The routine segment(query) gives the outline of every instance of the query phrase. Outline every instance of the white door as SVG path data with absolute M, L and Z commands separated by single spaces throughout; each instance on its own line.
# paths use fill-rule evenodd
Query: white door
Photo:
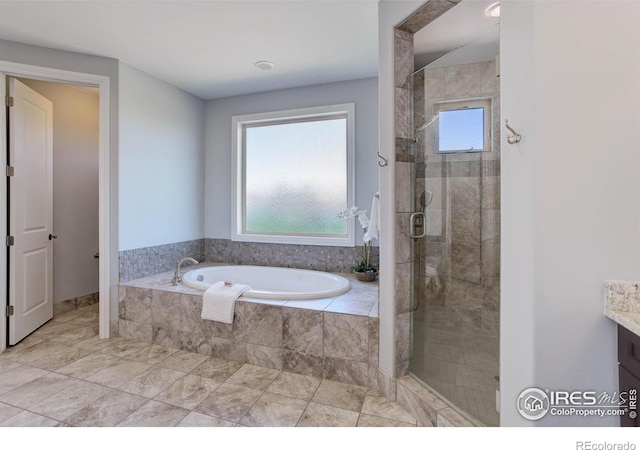
M 9 109 L 9 147 L 8 164 L 14 168 L 14 175 L 9 177 L 9 235 L 14 237 L 14 244 L 9 247 L 9 305 L 13 307 L 13 314 L 9 318 L 9 345 L 15 344 L 53 317 L 53 186 L 52 179 L 53 135 L 52 102 L 15 79 L 9 77 L 9 91 L 14 104 Z

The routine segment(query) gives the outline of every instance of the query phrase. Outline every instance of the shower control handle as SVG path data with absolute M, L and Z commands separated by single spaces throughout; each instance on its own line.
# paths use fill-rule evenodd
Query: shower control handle
M 425 216 L 423 212 L 415 212 L 410 215 L 410 234 L 413 239 L 418 239 L 422 238 L 426 235 Z

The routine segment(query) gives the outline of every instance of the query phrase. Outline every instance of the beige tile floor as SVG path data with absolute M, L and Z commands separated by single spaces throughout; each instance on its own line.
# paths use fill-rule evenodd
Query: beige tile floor
M 0 354 L 0 427 L 53 426 L 106 427 L 230 427 L 239 426 L 262 427 L 416 427 L 416 420 L 396 403 L 388 401 L 377 392 L 358 386 L 265 368 L 120 338 L 100 340 L 97 335 L 97 304 L 57 316 L 20 343 Z

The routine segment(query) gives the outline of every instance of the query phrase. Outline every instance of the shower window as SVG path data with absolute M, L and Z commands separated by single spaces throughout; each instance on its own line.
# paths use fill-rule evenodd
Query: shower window
M 491 99 L 474 99 L 470 100 L 438 103 L 434 103 L 434 113 L 438 118 L 438 152 L 478 152 L 491 150 Z
M 353 122 L 354 104 L 347 104 L 298 110 L 237 116 L 233 118 L 234 141 L 233 145 L 234 181 L 232 239 L 240 241 L 350 246 L 354 245 L 353 224 L 338 217 L 338 213 L 352 204 L 354 191 Z

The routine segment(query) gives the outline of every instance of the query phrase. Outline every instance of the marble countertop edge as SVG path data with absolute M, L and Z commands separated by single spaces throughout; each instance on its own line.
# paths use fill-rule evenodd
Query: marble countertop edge
M 604 292 L 604 315 L 635 334 L 640 336 L 640 282 L 634 281 L 628 281 L 606 280 Z
M 634 313 L 625 311 L 605 310 L 605 316 L 611 319 L 615 322 L 620 325 L 637 335 L 640 336 L 640 313 Z

